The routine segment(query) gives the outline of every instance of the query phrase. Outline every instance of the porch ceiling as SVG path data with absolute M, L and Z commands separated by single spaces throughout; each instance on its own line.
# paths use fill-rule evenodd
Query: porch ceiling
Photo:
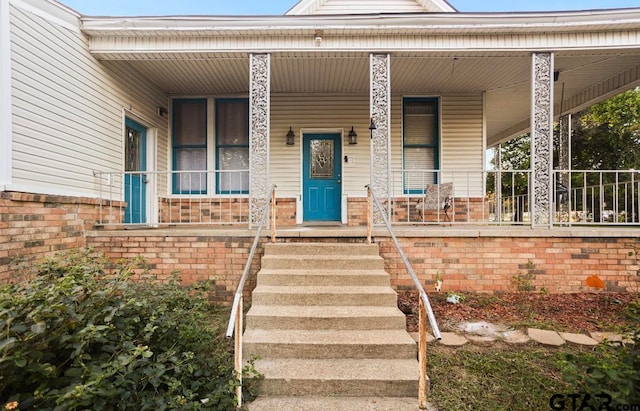
M 486 111 L 488 146 L 527 129 L 530 108 L 531 57 L 527 51 L 502 51 L 431 52 L 392 52 L 391 69 L 392 93 L 416 95 L 437 95 L 441 93 L 472 92 L 486 92 Z M 171 95 L 233 94 L 249 94 L 249 54 L 242 52 L 230 53 L 153 53 L 121 56 L 111 55 L 109 64 L 131 66 Z M 612 50 L 577 50 L 556 52 L 555 70 L 560 72 L 559 80 L 555 84 L 556 113 L 574 112 L 616 93 L 640 84 L 640 48 Z M 369 93 L 369 52 L 305 52 L 272 52 L 272 68 L 271 85 L 272 93 Z

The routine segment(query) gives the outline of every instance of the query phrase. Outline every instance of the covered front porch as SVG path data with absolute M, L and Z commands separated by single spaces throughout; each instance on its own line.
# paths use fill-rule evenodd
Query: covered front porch
M 112 22 L 109 18 L 84 18 L 83 31 L 89 36 L 92 55 L 117 70 L 135 70 L 167 92 L 168 106 L 158 108 L 169 124 L 169 136 L 155 136 L 154 152 L 135 145 L 152 166 L 142 170 L 139 161 L 123 171 L 95 170 L 95 191 L 113 204 L 101 210 L 100 226 L 236 225 L 254 227 L 261 218 L 269 186 L 277 185 L 279 227 L 330 222 L 351 226 L 366 224 L 366 185 L 372 185 L 393 224 L 551 227 L 581 225 L 632 225 L 638 223 L 638 177 L 634 170 L 572 170 L 566 155 L 554 166 L 553 151 L 566 153 L 571 132 L 564 132 L 562 141 L 553 145 L 553 123 L 557 120 L 566 125 L 571 114 L 639 84 L 638 45 L 627 13 L 611 11 L 598 13 L 530 13 L 483 16 L 439 13 L 412 17 L 403 15 L 321 16 L 298 17 L 293 28 L 291 16 L 247 19 L 241 22 L 212 17 L 186 21 L 176 17 Z M 529 130 L 533 136 L 530 170 L 493 170 L 488 167 L 487 149 Z M 524 181 L 525 192 L 515 190 L 515 181 Z M 622 22 L 611 23 L 618 14 Z

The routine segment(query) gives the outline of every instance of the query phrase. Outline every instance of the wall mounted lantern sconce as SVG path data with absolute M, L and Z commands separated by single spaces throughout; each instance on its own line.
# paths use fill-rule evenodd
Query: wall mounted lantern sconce
M 323 34 L 324 34 L 322 30 L 316 30 L 314 36 L 314 42 L 316 47 L 318 47 L 321 45 L 323 38 Z
M 371 122 L 369 127 L 371 138 L 372 140 L 373 136 L 373 131 L 376 130 L 376 126 L 374 122 L 373 118 L 371 118 Z
M 159 117 L 164 118 L 168 118 L 168 112 L 167 108 L 160 106 L 158 106 L 157 109 L 157 113 Z
M 286 137 L 286 144 L 289 145 L 294 145 L 294 140 L 295 136 L 293 131 L 292 130 L 291 126 L 290 125 L 290 130 L 287 132 Z
M 349 142 L 350 145 L 354 145 L 357 144 L 357 134 L 354 130 L 354 129 L 353 125 L 352 127 L 348 134 Z

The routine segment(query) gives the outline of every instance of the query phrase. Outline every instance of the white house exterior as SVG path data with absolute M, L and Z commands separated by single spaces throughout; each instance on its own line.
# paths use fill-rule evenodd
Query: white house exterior
M 0 191 L 98 198 L 137 204 L 124 223 L 145 224 L 184 223 L 181 216 L 188 207 L 188 222 L 257 223 L 268 188 L 275 183 L 278 199 L 290 199 L 289 225 L 326 221 L 360 224 L 362 211 L 355 211 L 366 195 L 365 185 L 371 184 L 379 197 L 396 199 L 387 206 L 395 213 L 406 204 L 407 222 L 427 183 L 454 182 L 457 205 L 467 202 L 465 223 L 477 221 L 471 215 L 485 213 L 486 149 L 530 129 L 534 137 L 534 165 L 531 178 L 531 225 L 549 226 L 554 194 L 551 158 L 552 122 L 640 83 L 640 9 L 521 13 L 462 13 L 444 0 L 302 0 L 283 16 L 85 17 L 53 0 L 0 0 L 0 145 Z M 203 204 L 232 210 L 218 220 L 203 218 Z M 102 223 L 124 222 L 110 214 Z M 357 144 L 350 144 L 349 131 L 357 133 Z M 483 203 L 474 212 L 470 200 Z M 291 130 L 294 144 L 285 143 Z

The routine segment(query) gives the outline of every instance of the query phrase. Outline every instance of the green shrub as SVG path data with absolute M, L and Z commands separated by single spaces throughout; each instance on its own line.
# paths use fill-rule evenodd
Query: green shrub
M 636 325 L 628 338 L 634 343 L 616 344 L 605 342 L 600 344 L 592 351 L 579 353 L 575 355 L 567 355 L 561 364 L 565 381 L 573 385 L 578 392 L 593 395 L 603 393 L 608 394 L 616 405 L 623 405 L 640 404 L 640 324 L 639 317 L 629 317 L 635 321 Z M 626 311 L 630 315 L 637 310 L 639 299 L 630 304 Z
M 22 284 L 3 286 L 0 290 L 0 406 L 16 400 L 20 409 L 56 410 L 93 409 L 98 410 L 234 409 L 234 389 L 238 382 L 234 375 L 231 343 L 224 338 L 225 319 L 207 301 L 208 284 L 182 288 L 176 276 L 166 285 L 153 280 L 132 281 L 134 271 L 145 272 L 142 260 L 135 260 L 111 265 L 106 259 L 85 249 L 47 260 L 38 267 L 38 272 L 31 281 Z M 252 375 L 253 369 L 249 366 L 244 372 Z

